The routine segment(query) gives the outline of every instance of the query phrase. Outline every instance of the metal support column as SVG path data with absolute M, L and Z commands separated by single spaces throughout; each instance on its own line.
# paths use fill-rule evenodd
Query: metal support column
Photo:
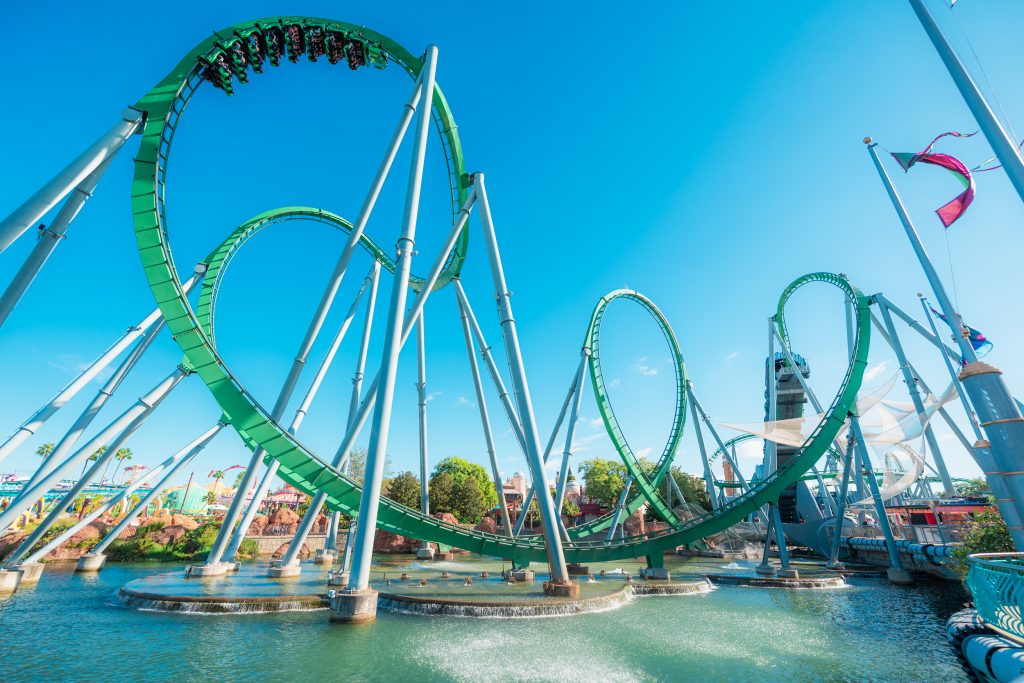
M 907 358 L 891 316 L 884 302 L 881 302 L 879 308 L 891 345 L 899 363 L 901 372 L 913 405 L 919 417 L 923 417 L 925 410 L 920 395 L 916 378 L 910 369 Z M 955 489 L 941 453 L 938 442 L 930 424 L 924 425 L 924 435 L 941 477 L 945 493 L 949 496 L 955 496 Z
M 378 398 L 374 411 L 367 453 L 367 459 L 358 518 L 360 522 L 356 536 L 349 591 L 365 591 L 369 585 L 369 575 L 390 424 L 395 382 L 405 316 L 405 305 L 417 224 L 423 171 L 436 69 L 437 48 L 431 45 L 427 50 L 421 77 L 424 94 L 424 102 L 418 113 L 402 231 L 397 243 L 396 268 L 382 349 Z
M 528 458 L 540 511 L 552 581 L 557 584 L 570 582 L 559 534 L 557 512 L 550 497 L 544 493 L 548 490 L 547 477 L 541 455 L 538 432 L 510 299 L 502 265 L 483 175 L 479 173 L 473 176 L 477 192 L 484 235 L 485 246 L 488 253 L 497 300 L 499 316 L 514 392 L 516 396 Z
M 501 523 L 506 535 L 512 537 L 513 531 L 503 487 L 503 480 L 498 465 L 489 416 L 475 352 L 472 333 L 465 308 L 463 307 L 460 299 L 456 297 L 465 342 L 467 351 L 467 355 L 481 421 L 485 444 L 487 450 L 497 497 Z
M 960 314 L 955 310 L 903 204 L 875 149 L 877 145 L 868 139 L 868 151 L 897 213 L 953 335 L 965 364 L 959 377 L 988 439 L 978 444 L 982 448 L 990 448 L 991 467 L 984 470 L 991 486 L 994 479 L 1002 479 L 1003 483 L 994 487 L 1003 489 L 1005 496 L 996 501 L 1017 549 L 1024 550 L 1024 417 L 1001 377 L 1001 371 L 987 363 L 979 362 L 969 339 Z
M 143 121 L 143 112 L 130 108 L 122 111 L 122 120 L 117 123 L 67 166 L 0 223 L 0 253 L 47 213 L 54 206 L 109 158 L 115 154 L 129 137 L 136 131 Z
M 416 385 L 418 398 L 418 409 L 420 484 L 420 510 L 423 515 L 430 515 L 428 483 L 428 448 L 427 419 L 426 364 L 424 314 L 421 313 L 417 322 L 417 364 L 418 376 Z

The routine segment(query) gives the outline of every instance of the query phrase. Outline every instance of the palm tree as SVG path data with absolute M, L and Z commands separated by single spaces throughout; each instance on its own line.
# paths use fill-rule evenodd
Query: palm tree
M 97 460 L 103 458 L 109 447 L 110 446 L 104 445 L 95 452 L 90 458 L 90 460 Z M 107 458 L 100 478 L 99 483 L 102 483 L 105 477 L 105 473 L 109 467 L 111 460 Z
M 55 444 L 51 442 L 48 442 L 41 445 L 36 449 L 35 454 L 43 458 L 44 460 L 49 457 L 55 448 Z
M 97 449 L 87 460 L 84 464 L 82 473 L 83 474 L 79 476 L 84 476 L 86 470 L 89 466 L 89 463 L 97 461 L 106 451 L 109 447 L 105 445 Z
M 247 470 L 243 468 L 238 474 L 236 478 L 234 483 L 234 487 L 236 490 L 240 489 L 244 477 Z
M 213 478 L 214 485 L 208 496 L 207 500 L 208 504 L 212 504 L 215 502 L 217 493 L 219 489 L 219 484 L 226 476 L 224 470 L 215 470 L 209 475 Z
M 114 457 L 119 463 L 119 468 L 121 463 L 125 460 L 131 460 L 133 456 L 132 450 L 129 448 L 120 448 L 115 452 Z M 113 479 L 116 479 L 117 475 L 116 470 Z

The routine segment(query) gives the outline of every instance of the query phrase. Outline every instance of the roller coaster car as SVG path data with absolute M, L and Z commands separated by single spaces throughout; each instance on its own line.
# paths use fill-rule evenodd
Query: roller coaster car
M 288 56 L 288 60 L 296 64 L 305 52 L 305 34 L 304 30 L 301 26 L 294 24 L 284 26 Z
M 326 50 L 325 45 L 324 31 L 322 27 L 317 26 L 306 29 L 306 34 L 307 56 L 311 62 L 316 62 L 319 57 L 324 55 Z
M 366 65 L 366 54 L 365 45 L 362 41 L 356 40 L 350 40 L 345 46 L 345 52 L 350 70 L 356 70 L 361 66 Z
M 283 51 L 285 38 L 282 29 L 278 26 L 262 27 L 262 34 L 267 56 L 272 66 L 279 66 Z
M 250 29 L 235 31 L 235 35 L 240 39 L 247 61 L 252 67 L 255 73 L 263 73 L 263 63 L 266 53 L 266 46 L 261 32 L 255 28 Z

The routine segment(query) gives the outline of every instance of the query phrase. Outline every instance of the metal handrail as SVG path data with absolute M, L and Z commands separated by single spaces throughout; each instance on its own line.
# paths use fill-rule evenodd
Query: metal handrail
M 1002 634 L 1024 644 L 1024 619 L 1022 619 L 1022 602 L 1024 602 L 1024 553 L 1009 552 L 973 554 L 969 558 L 969 569 L 966 581 L 969 590 L 974 598 L 975 608 L 986 624 Z

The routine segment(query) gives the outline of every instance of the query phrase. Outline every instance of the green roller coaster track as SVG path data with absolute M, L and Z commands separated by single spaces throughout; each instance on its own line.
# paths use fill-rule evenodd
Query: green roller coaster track
M 272 223 L 277 212 L 269 212 L 239 228 L 226 243 L 209 255 L 208 289 L 204 286 L 200 307 L 205 313 L 202 323 L 182 289 L 170 249 L 164 209 L 164 182 L 171 139 L 187 102 L 212 65 L 219 65 L 220 88 L 245 71 L 244 63 L 225 73 L 225 54 L 238 55 L 235 41 L 252 40 L 263 32 L 292 25 L 334 32 L 356 43 L 380 65 L 394 60 L 415 79 L 422 64 L 394 42 L 368 29 L 325 19 L 286 17 L 239 24 L 217 33 L 190 52 L 178 66 L 135 106 L 147 115 L 140 150 L 136 159 L 132 193 L 135 233 L 145 274 L 172 335 L 185 354 L 188 364 L 206 383 L 225 416 L 250 448 L 261 446 L 280 466 L 278 475 L 305 493 L 325 492 L 329 508 L 351 514 L 358 512 L 361 488 L 316 455 L 272 419 L 235 378 L 215 348 L 210 320 L 216 296 L 218 273 L 230 255 L 258 226 Z M 854 403 L 865 369 L 870 337 L 869 300 L 843 277 L 828 273 L 814 273 L 795 280 L 785 291 L 779 305 L 780 315 L 792 291 L 810 282 L 824 282 L 840 288 L 855 307 L 855 333 L 851 361 L 837 395 L 823 419 L 787 466 L 713 512 L 671 525 L 665 530 L 612 542 L 574 540 L 564 545 L 567 562 L 602 561 L 644 556 L 659 557 L 662 552 L 728 528 L 780 494 L 826 452 Z M 514 538 L 458 527 L 382 498 L 378 520 L 378 528 L 483 554 L 507 558 L 520 565 L 547 558 L 541 537 Z M 438 88 L 432 97 L 451 172 L 453 206 L 462 203 L 468 186 L 453 118 Z M 464 231 L 448 260 L 438 288 L 457 275 L 465 256 L 468 237 Z M 647 484 L 656 487 L 669 466 L 679 439 L 670 438 L 655 478 Z M 606 396 L 602 416 L 611 435 L 621 434 Z M 334 215 L 314 209 L 284 209 L 306 213 L 304 217 L 346 223 Z M 599 397 L 604 390 L 598 362 L 589 368 Z M 677 431 L 681 435 L 683 399 L 677 398 Z M 677 380 L 685 375 L 681 355 L 677 355 Z M 675 338 L 666 322 L 664 330 L 671 341 Z M 363 246 L 374 253 L 372 242 Z M 592 317 L 590 331 L 598 326 Z

